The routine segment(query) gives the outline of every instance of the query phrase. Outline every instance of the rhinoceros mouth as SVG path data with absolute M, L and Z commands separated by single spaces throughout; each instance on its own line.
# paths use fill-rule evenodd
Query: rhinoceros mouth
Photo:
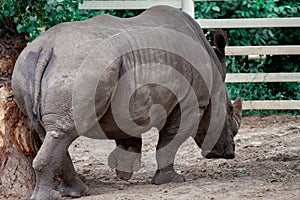
M 234 159 L 235 157 L 235 149 L 234 144 L 230 144 L 224 149 L 214 149 L 210 151 L 204 150 L 203 149 L 201 153 L 205 158 L 210 159 L 215 159 L 219 158 L 228 159 Z
M 232 154 L 221 154 L 223 155 L 217 154 L 212 151 L 213 152 L 208 152 L 210 153 L 206 154 L 205 158 L 210 159 L 216 159 L 220 158 L 227 159 L 233 159 L 235 158 L 235 154 L 234 153 Z

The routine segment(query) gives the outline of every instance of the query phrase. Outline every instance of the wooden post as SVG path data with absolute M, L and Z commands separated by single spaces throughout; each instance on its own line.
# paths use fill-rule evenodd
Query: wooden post
M 182 0 L 182 10 L 189 14 L 192 18 L 195 18 L 194 9 L 194 0 Z

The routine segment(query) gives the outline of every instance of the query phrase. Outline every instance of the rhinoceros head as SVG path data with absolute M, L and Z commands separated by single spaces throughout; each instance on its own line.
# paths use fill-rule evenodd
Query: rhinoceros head
M 218 158 L 233 159 L 235 156 L 235 151 L 234 136 L 238 133 L 238 129 L 240 128 L 242 112 L 242 102 L 240 98 L 238 98 L 232 103 L 228 99 L 227 106 L 227 112 L 223 126 L 221 123 L 220 125 L 222 129 L 221 134 L 217 135 L 218 136 L 212 135 L 208 135 L 208 129 L 210 122 L 210 116 L 211 114 L 209 110 L 207 112 L 204 116 L 201 122 L 199 130 L 195 138 L 194 137 L 195 141 L 202 151 L 201 153 L 204 157 L 209 159 L 214 158 Z M 204 141 L 207 139 L 214 143 L 214 146 L 209 148 L 205 145 L 203 145 Z
M 220 158 L 231 159 L 235 157 L 235 146 L 233 137 L 237 134 L 240 127 L 242 114 L 242 100 L 238 97 L 232 104 L 227 95 L 226 98 L 227 98 L 226 111 L 226 117 L 221 133 L 218 137 L 214 137 L 210 138 L 216 142 L 212 149 L 211 148 L 205 149 L 203 142 L 205 137 L 207 137 L 207 133 L 208 127 L 210 122 L 209 121 L 211 113 L 208 112 L 204 118 L 204 120 L 200 126 L 200 130 L 195 138 L 195 140 L 198 145 L 202 150 L 202 155 L 207 158 Z M 227 37 L 224 31 L 216 31 L 214 37 L 214 41 L 215 45 L 214 49 L 216 54 L 218 58 L 221 62 L 223 69 L 221 72 L 224 82 L 226 74 L 225 49 L 225 46 L 227 41 Z
M 242 109 L 242 102 L 240 98 L 237 98 L 233 103 L 232 105 L 230 101 L 228 103 L 227 112 L 227 116 L 225 120 L 224 126 L 222 131 L 221 134 L 212 150 L 206 151 L 202 148 L 202 155 L 207 158 L 218 158 L 233 159 L 235 156 L 235 148 L 234 139 L 233 137 L 237 134 L 241 123 Z

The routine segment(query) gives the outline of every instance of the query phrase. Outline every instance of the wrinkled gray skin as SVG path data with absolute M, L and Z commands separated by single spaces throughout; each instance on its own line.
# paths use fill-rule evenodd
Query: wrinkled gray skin
M 219 31 L 215 36 L 215 49 L 210 46 L 197 23 L 185 13 L 167 6 L 158 6 L 149 9 L 139 16 L 128 19 L 121 19 L 107 15 L 103 15 L 81 22 L 63 23 L 50 29 L 35 40 L 22 52 L 15 66 L 12 82 L 14 95 L 19 107 L 30 119 L 33 126 L 44 142 L 32 164 L 36 174 L 36 185 L 31 199 L 57 199 L 61 196 L 77 197 L 87 194 L 88 189 L 75 172 L 68 150 L 69 145 L 80 135 L 75 125 L 73 113 L 72 96 L 75 78 L 79 69 L 84 61 L 99 44 L 110 36 L 120 34 L 120 30 L 128 29 L 134 27 L 164 27 L 178 31 L 191 37 L 205 48 L 211 60 L 215 64 L 212 71 L 220 73 L 224 82 L 226 69 L 224 48 L 226 43 L 226 35 Z M 115 139 L 117 147 L 109 157 L 109 165 L 116 169 L 117 177 L 128 180 L 134 171 L 138 170 L 140 166 L 140 153 L 130 157 L 122 157 L 123 152 L 141 152 L 142 140 L 139 136 L 153 126 L 159 127 L 161 123 L 159 116 L 154 116 L 149 123 L 149 110 L 152 105 L 158 103 L 162 105 L 166 111 L 167 118 L 164 124 L 160 129 L 157 150 L 162 149 L 175 137 L 179 127 L 181 114 L 185 108 L 181 108 L 181 100 L 177 99 L 168 89 L 155 85 L 149 85 L 139 89 L 129 107 L 130 113 L 134 122 L 143 128 L 133 130 L 131 137 L 119 128 L 113 118 L 110 100 L 114 98 L 113 89 L 122 75 L 137 65 L 161 62 L 173 67 L 187 78 L 197 96 L 199 107 L 199 127 L 194 141 L 201 147 L 210 123 L 212 110 L 210 95 L 202 77 L 195 72 L 189 64 L 180 57 L 157 49 L 146 49 L 129 52 L 117 58 L 108 58 L 114 61 L 107 70 L 103 72 L 95 95 L 96 101 L 94 102 L 98 119 L 105 136 L 99 134 L 98 138 Z M 234 145 L 233 136 L 237 133 L 241 118 L 241 100 L 237 99 L 233 104 L 224 95 L 219 98 L 225 98 L 226 114 L 220 137 L 212 150 L 202 149 L 202 154 L 208 158 L 234 158 Z M 181 182 L 185 180 L 183 176 L 176 173 L 173 168 L 174 157 L 178 148 L 188 137 L 193 136 L 188 133 L 179 140 L 177 145 L 165 149 L 164 153 L 157 151 L 157 162 L 158 168 L 152 180 L 155 185 L 170 182 Z M 62 181 L 59 187 L 59 193 L 52 189 L 53 180 L 55 173 L 60 173 Z M 85 116 L 82 121 L 87 123 L 91 122 L 91 115 L 83 110 L 81 114 Z M 133 38 L 135 42 L 147 39 L 147 33 L 141 38 Z M 128 41 L 129 46 L 132 38 L 125 34 L 122 38 Z M 106 48 L 119 48 L 117 42 Z M 168 80 L 168 74 L 163 71 L 159 73 Z M 161 38 L 157 38 L 157 42 L 164 42 L 163 33 Z M 121 170 L 123 166 L 127 167 L 125 172 Z M 167 155 L 169 164 L 164 162 Z M 89 136 L 88 131 L 81 134 Z M 198 52 L 192 52 L 196 57 Z M 101 68 L 101 61 L 97 61 L 99 65 Z

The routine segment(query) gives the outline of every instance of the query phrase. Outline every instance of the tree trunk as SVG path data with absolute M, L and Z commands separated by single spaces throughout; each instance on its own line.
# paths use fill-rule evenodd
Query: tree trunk
M 30 123 L 27 117 L 23 115 L 17 106 L 12 94 L 11 81 L 11 77 L 16 59 L 21 51 L 26 45 L 25 37 L 19 35 L 9 38 L 5 37 L 0 39 L 0 198 L 15 198 L 20 199 L 29 198 L 34 187 L 35 176 L 31 164 L 40 144 L 37 135 L 30 127 Z

